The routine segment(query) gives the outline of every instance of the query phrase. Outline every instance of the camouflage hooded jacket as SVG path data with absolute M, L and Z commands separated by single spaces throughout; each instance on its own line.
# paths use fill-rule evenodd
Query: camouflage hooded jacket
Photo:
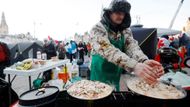
M 123 52 L 118 49 L 111 44 L 108 38 L 117 39 L 118 39 L 121 37 L 121 33 L 117 33 L 117 34 L 113 32 L 107 32 L 107 31 L 104 26 L 100 21 L 99 23 L 94 26 L 91 31 L 91 37 L 90 41 L 92 45 L 92 55 L 98 54 L 110 62 L 115 64 L 124 69 L 127 71 L 132 71 L 132 70 L 136 65 L 139 62 L 141 62 L 148 58 L 141 50 L 139 46 L 137 41 L 133 39 L 133 36 L 130 28 L 128 28 L 122 31 L 123 36 L 124 34 L 125 42 L 125 48 L 124 46 L 125 52 Z M 109 38 L 108 36 L 109 34 Z

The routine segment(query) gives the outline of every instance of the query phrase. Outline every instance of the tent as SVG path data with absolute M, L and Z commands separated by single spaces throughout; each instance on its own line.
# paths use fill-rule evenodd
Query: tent
M 161 37 L 163 35 L 172 35 L 181 34 L 182 32 L 178 30 L 175 30 L 163 28 L 157 28 L 157 33 L 158 37 Z
M 139 27 L 135 28 L 136 27 L 132 28 L 131 28 L 133 35 L 134 39 L 136 39 L 138 41 L 139 45 L 142 50 L 150 59 L 154 59 L 155 55 L 156 55 L 157 45 L 157 29 L 153 28 L 137 28 Z
M 43 43 L 42 45 L 42 42 L 21 42 L 23 43 L 13 44 L 8 44 L 9 49 L 11 54 L 10 53 L 11 64 L 14 64 L 16 62 L 21 61 L 28 58 L 36 58 L 36 55 L 37 51 L 42 51 L 43 48 L 42 47 Z
M 149 28 L 135 27 L 136 26 L 132 27 L 131 28 L 134 38 L 139 42 L 139 45 L 144 53 L 150 58 L 153 59 L 155 56 L 157 48 L 157 37 L 161 37 L 163 35 L 172 35 L 181 34 L 182 32 L 177 30 L 173 30 L 164 28 Z

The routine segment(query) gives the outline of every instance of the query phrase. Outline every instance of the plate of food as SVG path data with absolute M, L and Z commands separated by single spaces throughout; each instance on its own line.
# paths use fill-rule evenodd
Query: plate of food
M 32 67 L 33 63 L 32 60 L 25 60 L 22 62 L 17 62 L 14 67 L 16 67 L 17 70 L 28 70 L 32 69 L 33 65 Z
M 45 60 L 33 59 L 26 59 L 21 62 L 17 62 L 13 67 L 14 67 L 18 70 L 31 70 L 31 69 L 40 67 L 46 64 L 46 61 Z
M 114 88 L 104 83 L 98 81 L 82 80 L 77 82 L 76 82 L 71 85 L 67 90 L 67 93 L 71 96 L 78 99 L 85 100 L 96 100 L 104 98 L 109 96 L 109 94 L 110 96 Z
M 176 87 L 172 85 L 165 84 L 161 82 L 156 82 L 158 83 L 154 84 L 151 85 L 147 83 L 143 80 L 139 78 L 135 77 L 132 77 L 128 79 L 127 84 L 128 88 L 132 91 L 138 94 L 153 98 L 160 99 L 180 99 L 185 98 L 187 94 L 186 91 L 181 88 L 177 87 Z

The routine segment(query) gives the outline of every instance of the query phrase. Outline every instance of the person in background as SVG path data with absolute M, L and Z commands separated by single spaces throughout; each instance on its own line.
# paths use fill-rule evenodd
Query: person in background
M 51 59 L 51 57 L 53 57 L 57 56 L 55 47 L 51 39 L 49 42 L 47 39 L 44 40 L 43 53 L 46 53 L 47 55 L 47 59 Z
M 56 43 L 55 48 L 57 52 L 60 46 L 61 42 L 57 42 L 59 43 Z
M 163 47 L 169 47 L 170 45 L 169 36 L 168 35 L 165 35 L 161 36 L 161 37 L 158 42 L 158 49 L 159 49 Z
M 84 63 L 84 46 L 81 41 L 80 41 L 78 45 L 79 55 L 79 59 L 81 59 Z
M 0 42 L 0 78 L 6 79 L 5 78 L 5 73 L 4 75 L 3 70 L 7 67 L 11 65 L 11 61 L 10 56 L 11 58 L 10 54 L 11 55 L 10 51 L 8 47 L 5 43 Z
M 90 43 L 88 41 L 87 45 L 88 55 L 88 57 L 90 57 L 92 48 Z
M 186 33 L 190 34 L 190 17 L 188 17 L 188 19 L 186 23 L 186 26 L 184 26 L 182 31 L 185 33 Z
M 55 45 L 56 47 L 55 43 L 52 38 L 48 41 L 47 39 L 44 39 L 44 43 L 43 50 L 42 49 L 43 53 L 46 53 L 47 55 L 47 59 L 51 59 L 53 57 L 57 56 L 56 49 Z M 49 81 L 51 78 L 51 70 L 46 71 L 44 72 L 42 77 L 45 82 Z
M 77 46 L 75 42 L 71 40 L 69 45 L 70 45 L 68 49 L 69 51 L 70 58 L 70 62 L 72 62 L 74 57 L 74 60 L 76 58 Z
M 179 49 L 179 39 L 177 38 L 172 38 L 171 42 L 170 43 L 170 47 L 171 47 L 177 50 Z
M 77 53 L 78 55 L 77 50 L 78 52 L 77 48 L 78 46 L 76 42 L 74 41 L 71 42 L 74 44 L 74 54 L 73 58 L 76 59 L 77 57 Z
M 84 53 L 86 56 L 88 52 L 87 47 L 85 41 L 83 44 L 84 49 Z
M 65 59 L 66 52 L 64 43 L 63 42 L 59 44 L 58 51 L 59 55 L 58 58 L 61 59 Z
M 67 42 L 65 46 L 66 54 L 67 59 L 69 59 L 70 58 L 69 53 L 69 43 Z
M 185 55 L 190 56 L 190 38 L 188 34 L 187 33 L 183 33 L 179 38 L 179 43 L 180 47 L 185 47 L 185 48 L 187 52 L 186 51 L 187 54 Z

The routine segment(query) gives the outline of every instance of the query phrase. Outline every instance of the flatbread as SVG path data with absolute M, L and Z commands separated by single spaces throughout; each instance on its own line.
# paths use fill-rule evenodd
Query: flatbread
M 79 81 L 75 83 L 71 86 L 69 87 L 67 91 L 70 96 L 71 94 L 71 96 L 79 99 L 88 100 L 94 100 L 104 98 L 108 96 L 112 93 L 113 89 L 113 88 L 108 85 L 107 84 L 96 81 L 84 80 L 80 80 L 82 81 Z
M 150 85 L 148 84 L 143 80 L 139 78 L 135 77 L 134 78 L 130 78 L 127 82 L 127 85 L 129 89 L 139 94 L 147 96 L 154 98 L 163 99 L 179 99 L 184 97 L 186 95 L 181 91 L 179 90 L 175 87 L 170 85 L 170 86 L 159 82 L 153 85 Z

